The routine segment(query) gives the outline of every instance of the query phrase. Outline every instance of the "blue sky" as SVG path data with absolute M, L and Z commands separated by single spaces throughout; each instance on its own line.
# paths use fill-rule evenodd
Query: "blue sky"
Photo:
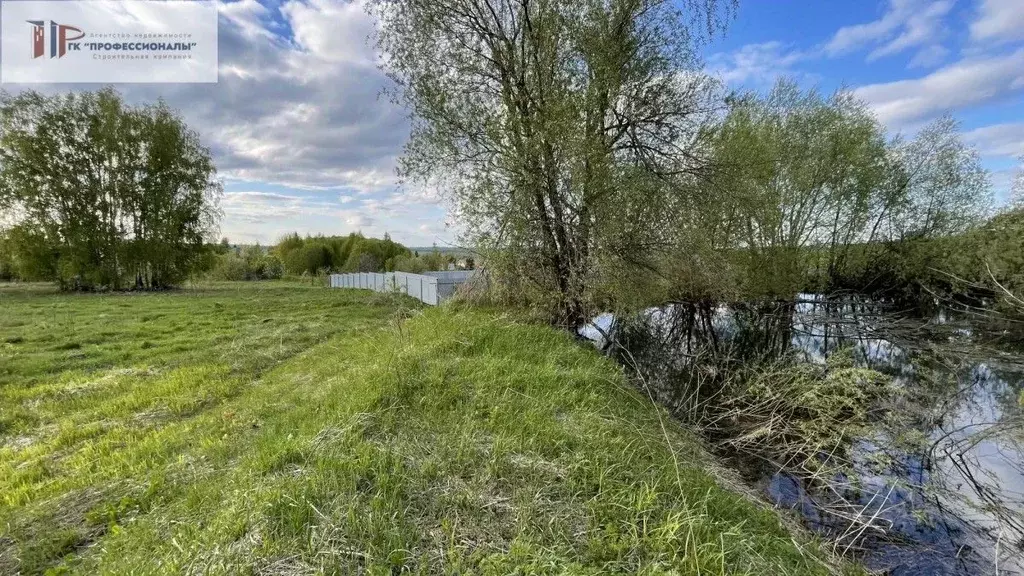
M 379 95 L 386 82 L 377 68 L 377 56 L 366 41 L 374 26 L 358 0 L 291 0 L 282 3 L 240 0 L 220 3 L 220 83 L 213 85 L 123 85 L 118 87 L 131 102 L 163 98 L 179 109 L 212 149 L 225 182 L 222 233 L 236 242 L 274 242 L 287 232 L 341 234 L 357 231 L 378 236 L 386 232 L 408 245 L 447 244 L 457 236 L 441 191 L 429 188 L 400 189 L 393 172 L 408 132 L 407 115 Z M 1024 0 L 743 0 L 725 37 L 716 39 L 704 52 L 708 69 L 731 88 L 764 90 L 783 74 L 827 92 L 846 85 L 867 102 L 891 132 L 911 135 L 924 123 L 948 111 L 963 122 L 964 138 L 977 147 L 991 173 L 996 197 L 1005 201 L 1024 143 Z M 57 91 L 61 86 L 35 86 L 45 91 Z
M 991 174 L 996 201 L 1005 203 L 1018 162 L 1017 157 L 1024 153 L 1024 0 L 891 0 L 854 2 L 775 0 L 743 2 L 727 37 L 708 48 L 706 56 L 711 68 L 732 86 L 763 90 L 780 75 L 792 76 L 806 86 L 817 86 L 826 92 L 847 86 L 868 102 L 892 134 L 901 133 L 912 136 L 922 124 L 946 112 L 961 120 L 965 140 L 977 148 Z

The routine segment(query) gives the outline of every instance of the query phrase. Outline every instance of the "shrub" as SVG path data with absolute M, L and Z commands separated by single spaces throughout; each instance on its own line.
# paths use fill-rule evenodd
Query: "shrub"
M 395 258 L 390 266 L 391 270 L 419 274 L 429 270 L 429 269 L 426 263 L 422 258 L 418 257 L 399 256 Z
M 294 233 L 284 237 L 272 251 L 280 258 L 286 272 L 297 276 L 318 274 L 321 270 L 353 272 L 380 272 L 393 267 L 391 265 L 396 258 L 411 256 L 410 251 L 399 243 L 393 242 L 386 234 L 384 239 L 365 238 L 360 234 L 351 234 L 347 236 L 310 236 L 303 238 Z
M 208 275 L 212 280 L 231 281 L 248 281 L 278 279 L 284 275 L 284 267 L 278 255 L 266 253 L 258 246 L 244 248 L 242 255 L 232 252 L 215 256 L 215 261 Z
M 246 280 L 247 272 L 246 262 L 234 252 L 217 256 L 213 267 L 209 273 L 209 277 L 214 280 L 227 281 L 242 281 Z

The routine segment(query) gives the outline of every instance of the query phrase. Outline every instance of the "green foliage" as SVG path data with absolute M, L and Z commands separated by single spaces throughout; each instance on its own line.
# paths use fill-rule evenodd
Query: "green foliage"
M 178 283 L 195 270 L 207 248 L 203 242 L 214 231 L 218 216 L 217 203 L 221 189 L 210 154 L 175 112 L 162 103 L 137 107 L 127 106 L 116 91 L 109 89 L 47 96 L 32 91 L 0 95 L 0 208 L 17 215 L 14 230 L 6 235 L 5 248 L 20 278 L 55 280 L 62 288 L 83 289 L 163 288 Z
M 967 233 L 983 221 L 991 204 L 986 175 L 974 150 L 962 142 L 956 122 L 944 117 L 923 128 L 915 139 L 889 138 L 871 110 L 846 89 L 827 97 L 783 79 L 770 93 L 730 95 L 724 119 L 711 113 L 721 97 L 718 87 L 701 72 L 694 57 L 700 37 L 723 26 L 730 3 L 710 0 L 676 3 L 650 1 L 589 3 L 570 0 L 526 4 L 500 1 L 481 17 L 473 0 L 437 4 L 378 1 L 382 48 L 391 55 L 387 66 L 414 120 L 412 136 L 401 165 L 404 175 L 445 186 L 455 201 L 470 241 L 487 257 L 488 269 L 501 290 L 547 314 L 558 324 L 575 327 L 595 311 L 635 309 L 669 300 L 703 301 L 791 297 L 801 291 L 882 286 L 895 291 L 929 282 L 939 240 Z M 371 268 L 375 261 L 351 256 L 348 269 Z M 419 270 L 421 263 L 403 260 L 398 266 Z M 707 23 L 707 30 L 694 29 L 693 22 Z
M 856 289 L 919 300 L 930 292 L 954 289 L 951 279 L 980 263 L 977 231 L 987 215 L 991 201 L 987 178 L 976 152 L 961 141 L 957 122 L 944 117 L 923 128 L 914 140 L 887 139 L 874 115 L 850 93 L 842 90 L 827 98 L 813 90 L 805 92 L 792 82 L 781 80 L 767 96 L 750 94 L 730 97 L 728 114 L 713 132 L 714 167 L 710 187 L 680 208 L 677 251 L 651 268 L 642 291 L 669 300 L 705 301 L 774 298 L 788 299 L 800 291 L 825 292 L 838 289 Z M 629 303 L 629 278 L 609 292 L 611 298 Z M 963 277 L 974 281 L 980 279 L 976 269 Z M 981 234 L 991 242 L 992 233 Z
M 996 294 L 998 299 L 1003 300 L 1006 290 L 1018 296 L 1024 294 L 1024 206 L 1004 209 L 981 225 L 965 233 L 936 241 L 943 253 L 937 261 L 943 264 L 936 270 L 932 270 L 932 286 L 942 288 L 951 293 L 968 293 L 977 288 L 990 290 Z
M 20 224 L 0 232 L 0 267 L 5 269 L 9 278 L 30 281 L 45 281 L 52 280 L 57 274 L 58 259 L 59 254 L 50 244 L 45 234 L 27 224 Z
M 395 257 L 390 265 L 389 270 L 415 273 L 421 273 L 427 271 L 434 271 L 447 270 L 449 264 L 455 263 L 454 256 L 434 250 L 434 251 L 421 255 Z
M 422 258 L 416 257 L 399 256 L 392 261 L 392 270 L 396 271 L 420 274 L 426 271 L 437 270 L 430 267 Z
M 988 219 L 961 233 L 931 237 L 914 237 L 892 242 L 851 246 L 849 259 L 842 275 L 834 279 L 833 287 L 848 288 L 907 300 L 931 302 L 936 298 L 979 297 L 999 297 L 1004 288 L 1020 294 L 1024 289 L 1024 208 L 1006 208 Z
M 382 28 L 379 38 L 392 79 L 413 116 L 413 132 L 400 166 L 404 175 L 445 186 L 457 204 L 471 242 L 485 254 L 490 272 L 504 281 L 522 283 L 514 289 L 545 306 L 553 322 L 573 328 L 581 324 L 595 305 L 602 274 L 614 268 L 622 274 L 641 269 L 670 248 L 667 230 L 682 190 L 692 190 L 704 168 L 706 122 L 710 122 L 715 83 L 695 64 L 701 41 L 723 29 L 735 2 L 712 0 L 689 0 L 675 4 L 657 0 L 590 2 L 570 0 L 530 3 L 500 0 L 484 9 L 474 0 L 446 2 L 396 2 L 374 1 Z
M 2 244 L 0 246 L 0 281 L 9 281 L 17 279 L 13 265 L 7 254 L 4 253 Z
M 961 141 L 959 123 L 948 117 L 943 117 L 924 127 L 912 142 L 898 138 L 889 143 L 889 190 L 874 210 L 867 233 L 861 235 L 860 244 L 851 248 L 844 266 L 830 271 L 829 279 L 820 284 L 834 288 L 852 288 L 921 302 L 932 301 L 938 295 L 971 293 L 988 281 L 986 260 L 1006 258 L 1015 243 L 1007 234 L 1006 216 L 998 216 L 989 221 L 992 201 L 987 174 L 980 164 L 978 153 Z M 1016 275 L 1008 267 L 1014 262 L 1004 262 L 1000 274 Z
M 216 256 L 208 274 L 211 279 L 222 281 L 247 281 L 281 279 L 284 274 L 284 266 L 277 254 L 264 249 L 258 245 L 244 247 L 240 253 L 230 251 Z
M 243 281 L 248 279 L 250 272 L 245 260 L 233 252 L 228 253 L 216 256 L 211 267 L 208 272 L 209 279 L 223 281 Z
M 293 275 L 316 275 L 322 271 L 339 272 L 380 272 L 393 269 L 393 263 L 396 258 L 409 257 L 412 253 L 399 243 L 394 242 L 386 235 L 384 239 L 367 238 L 359 234 L 354 233 L 344 237 L 332 236 L 308 236 L 304 238 L 296 234 L 291 234 L 283 238 L 272 251 L 280 258 L 286 272 Z
M 722 229 L 716 240 L 722 248 L 738 248 L 735 258 L 743 269 L 743 293 L 748 297 L 787 297 L 797 292 L 805 282 L 806 249 L 812 246 L 827 246 L 829 271 L 839 265 L 846 248 L 861 236 L 869 221 L 871 208 L 884 200 L 876 196 L 886 194 L 886 148 L 881 127 L 872 114 L 848 92 L 840 91 L 826 99 L 815 91 L 804 92 L 793 82 L 782 80 L 765 98 L 749 95 L 734 99 L 729 114 L 715 133 L 717 202 L 713 207 L 726 224 L 712 224 Z
M 981 229 L 979 246 L 976 251 L 977 257 L 974 261 L 976 270 L 980 267 L 978 263 L 984 262 L 985 270 L 982 282 L 989 287 L 996 283 L 994 289 L 1000 301 L 1019 317 L 1024 317 L 1024 205 L 1020 205 L 1013 210 L 997 215 Z

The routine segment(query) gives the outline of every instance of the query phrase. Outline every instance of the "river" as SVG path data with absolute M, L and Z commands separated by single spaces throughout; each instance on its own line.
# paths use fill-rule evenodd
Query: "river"
M 843 442 L 843 471 L 811 478 L 776 458 L 736 454 L 721 444 L 720 454 L 777 507 L 795 510 L 807 527 L 826 536 L 838 552 L 854 556 L 868 568 L 897 576 L 985 574 L 1024 574 L 1024 349 L 1009 336 L 1024 331 L 1024 326 L 1007 330 L 983 310 L 970 314 L 942 310 L 930 317 L 900 312 L 890 306 L 853 297 L 830 299 L 804 293 L 793 302 L 769 307 L 675 304 L 649 309 L 625 322 L 604 314 L 581 332 L 656 383 L 656 398 L 685 420 L 701 409 L 699 402 L 717 402 L 713 392 L 679 393 L 680 373 L 691 374 L 709 349 L 743 358 L 783 358 L 796 363 L 825 365 L 837 351 L 850 355 L 855 366 L 876 370 L 889 378 L 895 392 L 881 402 L 859 434 Z M 836 454 L 820 454 L 822 462 Z

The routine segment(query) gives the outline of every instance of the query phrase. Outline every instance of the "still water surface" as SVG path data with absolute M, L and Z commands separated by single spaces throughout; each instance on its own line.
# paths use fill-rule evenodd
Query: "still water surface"
M 735 343 L 791 357 L 800 362 L 822 363 L 838 349 L 852 354 L 856 365 L 871 368 L 890 376 L 905 396 L 899 402 L 901 430 L 881 421 L 866 436 L 852 440 L 849 452 L 852 463 L 847 474 L 832 478 L 827 487 L 813 485 L 786 471 L 737 459 L 734 464 L 777 506 L 798 511 L 807 526 L 834 539 L 838 550 L 854 554 L 869 568 L 898 576 L 984 574 L 1024 574 L 1024 359 L 1024 347 L 1007 343 L 1002 333 L 986 329 L 990 322 L 945 311 L 927 319 L 901 314 L 883 305 L 852 298 L 837 300 L 802 294 L 795 303 L 763 313 L 724 305 L 715 308 L 705 322 L 694 324 L 691 307 L 676 304 L 647 310 L 641 316 L 652 341 L 660 341 L 657 354 L 636 354 L 644 362 L 678 366 L 692 359 L 695 335 L 721 343 Z M 603 346 L 607 337 L 615 340 L 617 321 L 604 314 L 581 332 Z

